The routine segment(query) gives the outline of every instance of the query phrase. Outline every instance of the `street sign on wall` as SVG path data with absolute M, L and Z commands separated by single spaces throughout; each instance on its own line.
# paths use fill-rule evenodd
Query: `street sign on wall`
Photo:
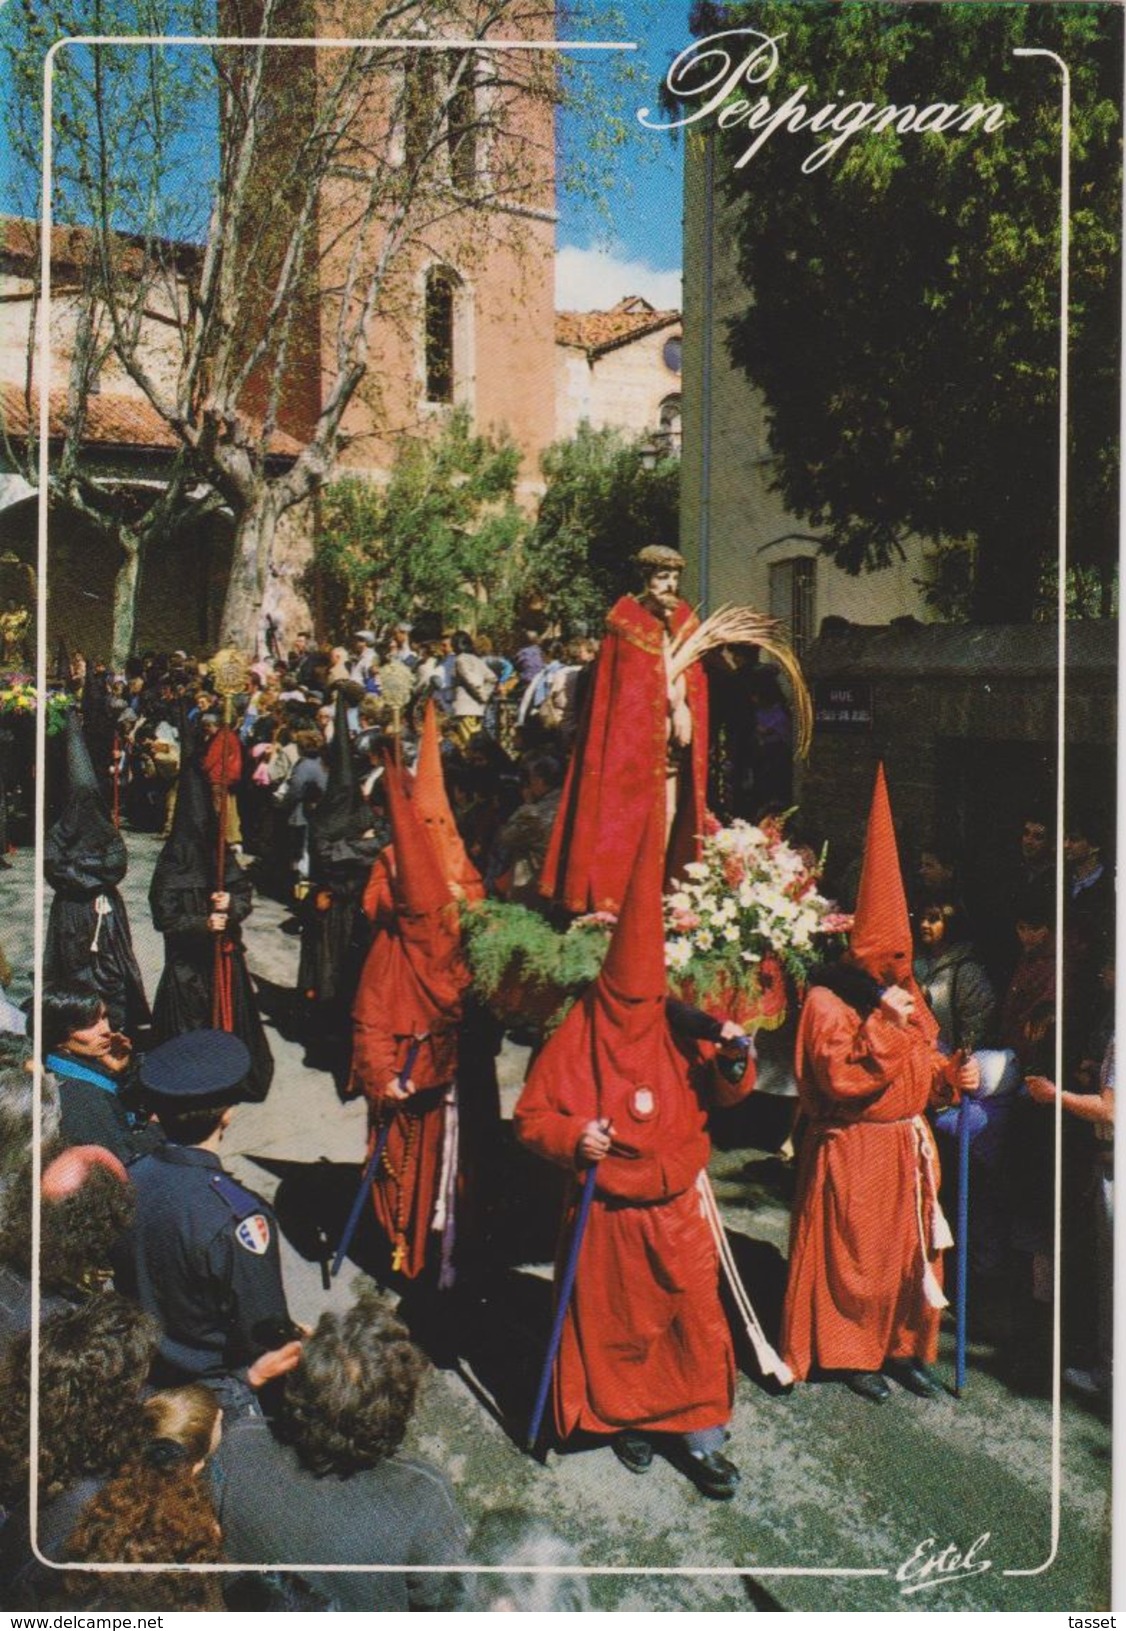
M 839 733 L 865 733 L 872 731 L 874 720 L 873 689 L 870 682 L 848 682 L 817 680 L 814 684 L 814 729 Z

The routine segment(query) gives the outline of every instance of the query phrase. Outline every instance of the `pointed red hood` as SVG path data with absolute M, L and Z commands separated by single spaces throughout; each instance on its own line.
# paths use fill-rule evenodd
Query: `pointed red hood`
M 469 980 L 461 949 L 459 915 L 429 837 L 412 808 L 398 766 L 388 759 L 385 769 L 385 788 L 394 848 L 395 922 L 375 937 L 365 969 L 363 983 L 385 1009 L 392 1030 L 401 1035 L 446 1029 L 460 1018 L 462 994 Z
M 912 983 L 912 935 L 883 763 L 878 764 L 868 822 L 865 849 L 850 947 L 852 960 L 883 983 Z
M 426 705 L 411 795 L 413 806 L 434 844 L 448 883 L 468 900 L 484 899 L 485 889 L 480 874 L 469 858 L 455 822 L 446 792 L 441 762 L 435 702 L 431 698 Z
M 420 820 L 406 791 L 401 770 L 389 757 L 384 768 L 384 786 L 395 858 L 397 904 L 401 913 L 409 915 L 424 915 L 449 905 L 451 896 L 435 843 Z
M 667 994 L 662 901 L 662 883 L 664 862 L 663 825 L 658 808 L 653 809 L 623 899 L 621 909 L 598 980 L 612 987 L 617 996 L 631 999 L 656 998 L 663 1000 Z
M 577 1135 L 588 1118 L 609 1122 L 617 1148 L 597 1167 L 597 1192 L 637 1201 L 664 1198 L 687 1190 L 707 1160 L 709 1147 L 700 1105 L 689 1085 L 689 1062 L 674 1042 L 667 1018 L 661 895 L 664 826 L 661 808 L 655 808 L 625 891 L 621 913 L 602 969 L 536 1057 L 516 1112 L 518 1135 L 527 1139 L 538 1108 L 548 1104 L 568 1115 L 567 1133 Z

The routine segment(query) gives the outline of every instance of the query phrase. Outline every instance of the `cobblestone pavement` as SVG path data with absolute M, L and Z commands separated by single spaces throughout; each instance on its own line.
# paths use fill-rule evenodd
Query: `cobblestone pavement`
M 471 1523 L 485 1511 L 508 1506 L 542 1515 L 574 1544 L 587 1567 L 611 1571 L 590 1580 L 595 1606 L 618 1609 L 1095 1609 L 1108 1603 L 1110 1430 L 1098 1416 L 1065 1399 L 1061 1419 L 1059 1545 L 1052 1560 L 1052 1410 L 1048 1400 L 1018 1396 L 1000 1379 L 994 1349 L 972 1344 L 966 1396 L 924 1403 L 895 1388 L 889 1403 L 876 1409 L 835 1384 L 811 1385 L 780 1397 L 767 1392 L 748 1358 L 739 1377 L 730 1453 L 743 1471 L 742 1489 L 730 1504 L 708 1503 L 662 1458 L 645 1478 L 631 1476 L 600 1446 L 534 1461 L 519 1449 L 549 1316 L 549 1278 L 559 1194 L 550 1172 L 514 1148 L 508 1124 L 491 1274 L 436 1310 L 423 1299 L 404 1303 L 404 1312 L 435 1363 L 408 1447 L 446 1471 Z M 285 994 L 295 982 L 298 946 L 279 904 L 260 898 L 246 928 L 249 958 L 271 1020 L 277 1074 L 266 1104 L 241 1107 L 224 1146 L 224 1158 L 240 1179 L 275 1202 L 281 1219 L 286 1280 L 294 1317 L 312 1322 L 323 1308 L 344 1306 L 365 1266 L 376 1268 L 375 1242 L 362 1232 L 352 1261 L 326 1293 L 317 1259 L 317 1224 L 334 1244 L 359 1177 L 365 1122 L 362 1104 L 342 1103 L 328 1074 L 307 1068 L 286 1016 Z M 757 1096 L 718 1131 L 712 1178 L 748 1286 L 767 1330 L 775 1330 L 784 1276 L 788 1172 L 774 1155 L 789 1119 L 786 1101 Z M 29 992 L 32 957 L 32 863 L 26 850 L 0 878 L 4 947 L 16 971 L 11 994 L 18 1000 Z M 147 912 L 147 887 L 159 840 L 132 834 L 125 891 L 136 948 L 152 997 L 163 949 Z M 906 1559 L 968 1548 L 982 1537 L 970 1564 L 932 1572 L 924 1589 L 906 1596 L 896 1574 Z M 508 1042 L 500 1059 L 506 1117 L 518 1090 L 527 1053 Z M 952 1375 L 952 1330 L 945 1329 L 940 1369 Z

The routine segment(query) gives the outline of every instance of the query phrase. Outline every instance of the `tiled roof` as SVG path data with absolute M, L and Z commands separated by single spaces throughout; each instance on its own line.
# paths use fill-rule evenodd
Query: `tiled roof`
M 640 296 L 628 296 L 608 310 L 581 312 L 557 312 L 555 336 L 557 344 L 583 349 L 592 357 L 641 338 L 660 329 L 681 323 L 681 313 L 676 310 L 657 311 Z
M 92 259 L 96 248 L 93 232 L 89 227 L 71 224 L 52 225 L 52 268 L 57 271 L 83 266 Z M 27 218 L 0 214 L 0 255 L 20 261 L 36 260 L 40 252 L 38 222 Z M 203 251 L 196 245 L 160 240 L 165 255 L 176 262 L 181 270 L 199 262 Z M 141 241 L 124 234 L 118 242 L 126 256 L 124 264 L 127 270 L 130 264 L 129 249 Z M 140 265 L 139 255 L 134 255 L 134 265 Z
M 99 392 L 89 396 L 85 445 L 114 446 L 153 450 L 174 450 L 179 444 L 176 435 L 146 399 L 121 393 Z M 0 382 L 0 411 L 7 434 L 16 440 L 25 440 L 28 430 L 27 406 L 22 388 L 10 382 Z M 61 389 L 50 393 L 49 430 L 52 438 L 62 438 L 67 396 L 66 391 Z M 269 451 L 274 456 L 295 457 L 301 452 L 301 443 L 279 430 L 271 439 Z M 36 422 L 39 414 L 38 392 L 32 392 L 32 414 Z

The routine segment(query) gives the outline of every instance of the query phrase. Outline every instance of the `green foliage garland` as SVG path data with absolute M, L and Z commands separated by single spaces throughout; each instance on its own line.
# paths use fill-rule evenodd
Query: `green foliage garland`
M 477 992 L 487 1003 L 497 1000 L 506 985 L 517 981 L 531 1002 L 548 998 L 558 1004 L 580 992 L 599 972 L 610 937 L 605 924 L 577 925 L 561 934 L 542 915 L 518 905 L 490 899 L 464 908 L 462 915 L 462 940 Z

